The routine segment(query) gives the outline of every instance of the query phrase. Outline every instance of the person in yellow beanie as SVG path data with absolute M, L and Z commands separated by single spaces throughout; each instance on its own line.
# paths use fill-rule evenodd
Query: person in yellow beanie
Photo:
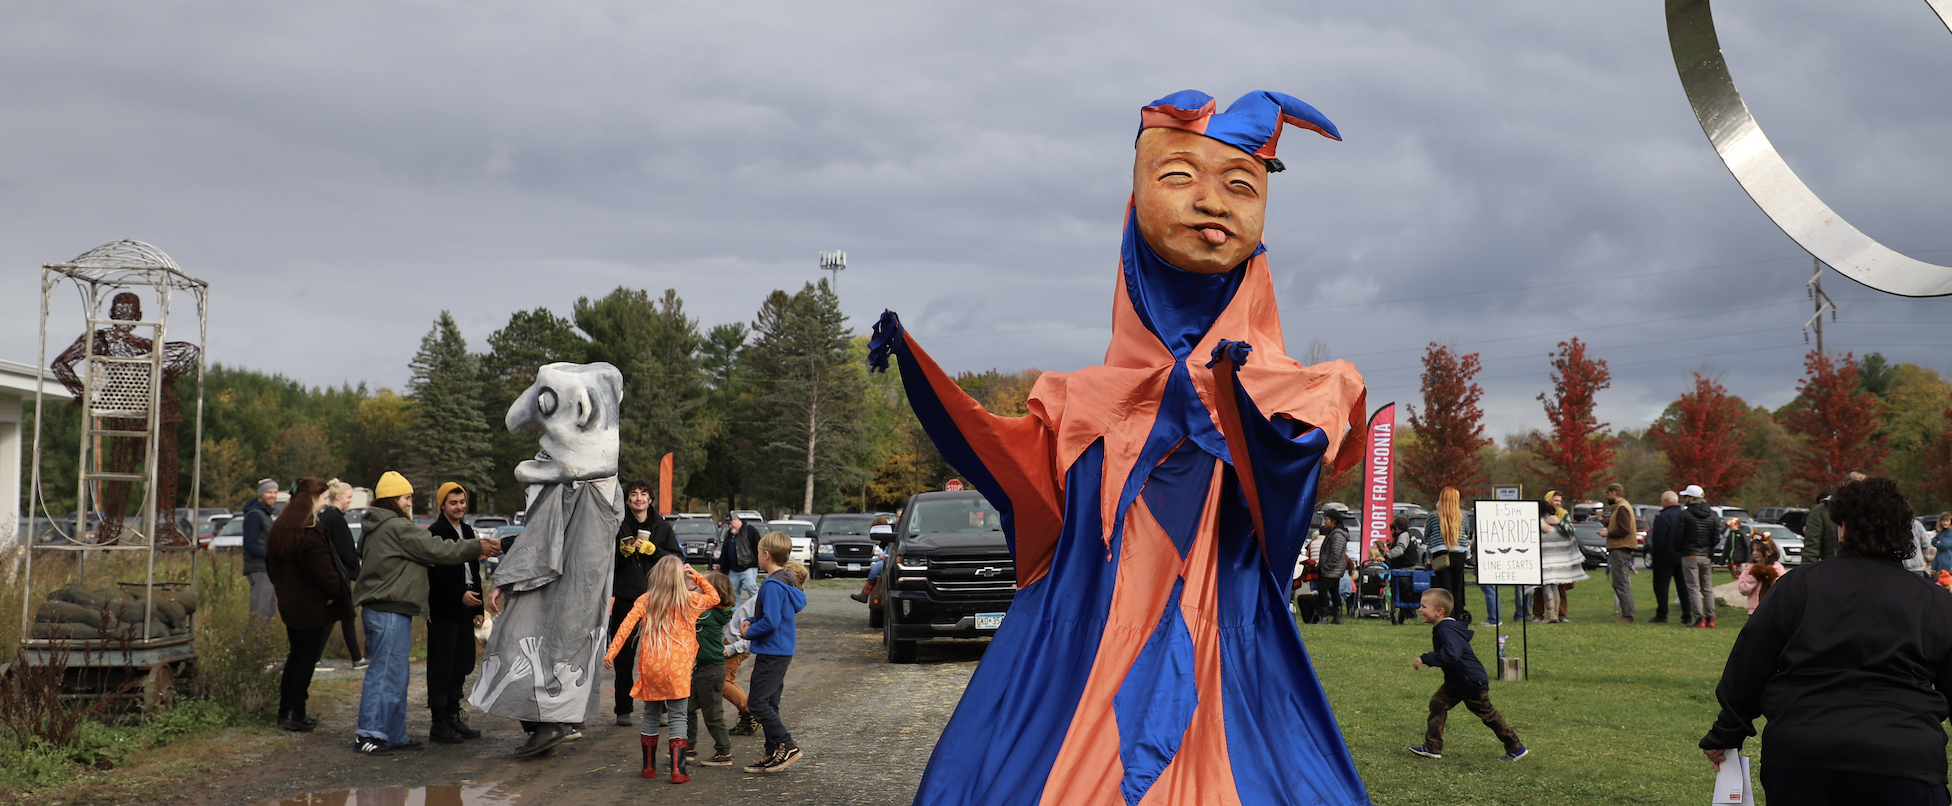
M 427 566 L 430 616 L 427 625 L 427 705 L 432 713 L 430 740 L 450 744 L 481 737 L 481 732 L 470 727 L 460 717 L 465 681 L 475 664 L 475 630 L 483 623 L 482 590 L 482 570 L 478 560 L 456 564 Z M 476 538 L 474 530 L 464 519 L 469 505 L 469 493 L 461 484 L 449 481 L 439 485 L 434 498 L 439 514 L 427 530 L 442 541 L 464 541 Z
M 420 747 L 407 734 L 405 722 L 406 696 L 410 672 L 408 656 L 412 618 L 429 618 L 429 580 L 425 566 L 458 564 L 501 554 L 500 542 L 493 538 L 447 541 L 412 523 L 412 485 L 399 473 L 388 470 L 374 487 L 375 500 L 364 517 L 363 564 L 353 591 L 355 604 L 361 606 L 369 660 L 362 689 L 355 749 L 365 755 L 387 755 L 394 749 Z

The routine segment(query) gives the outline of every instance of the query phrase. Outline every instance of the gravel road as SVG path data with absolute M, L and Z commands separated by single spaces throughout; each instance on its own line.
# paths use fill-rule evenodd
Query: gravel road
M 607 706 L 601 720 L 585 726 L 584 737 L 538 759 L 518 762 L 505 757 L 524 737 L 516 723 L 471 712 L 468 719 L 485 737 L 462 745 L 436 745 L 379 758 L 360 757 L 350 750 L 357 686 L 350 684 L 352 702 L 314 703 L 326 723 L 292 749 L 266 756 L 253 765 L 196 782 L 187 798 L 191 803 L 228 804 L 349 802 L 338 790 L 460 785 L 468 792 L 489 791 L 458 802 L 543 802 L 590 806 L 607 804 L 694 803 L 721 806 L 800 804 L 897 804 L 911 801 L 930 751 L 960 697 L 987 642 L 966 640 L 923 643 L 915 665 L 889 665 L 883 655 L 879 631 L 867 628 L 865 607 L 847 598 L 859 583 L 836 579 L 811 583 L 808 608 L 799 615 L 798 652 L 790 669 L 781 710 L 805 756 L 793 768 L 775 775 L 746 774 L 740 769 L 761 753 L 761 736 L 734 737 L 735 767 L 692 767 L 692 782 L 674 786 L 664 777 L 648 782 L 640 777 L 637 728 L 611 725 Z M 409 700 L 409 728 L 424 742 L 427 720 L 421 669 L 416 665 Z

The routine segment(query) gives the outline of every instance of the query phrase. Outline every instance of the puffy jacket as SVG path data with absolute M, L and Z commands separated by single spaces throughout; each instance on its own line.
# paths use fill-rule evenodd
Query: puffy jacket
M 1717 516 L 1704 501 L 1698 500 L 1683 507 L 1677 521 L 1676 547 L 1681 555 L 1707 557 L 1715 550 L 1718 540 Z
M 353 591 L 355 604 L 382 611 L 422 618 L 429 618 L 429 582 L 426 566 L 455 564 L 480 558 L 482 544 L 477 540 L 446 541 L 393 512 L 380 507 L 370 507 L 363 520 L 362 569 Z
M 1321 546 L 1318 573 L 1324 578 L 1338 578 L 1345 575 L 1348 570 L 1347 546 L 1349 535 L 1346 529 L 1338 526 L 1326 536 Z
M 247 575 L 266 571 L 265 559 L 267 555 L 265 541 L 274 520 L 274 515 L 271 508 L 258 499 L 253 499 L 242 507 L 243 531 L 241 546 L 244 557 L 242 572 Z

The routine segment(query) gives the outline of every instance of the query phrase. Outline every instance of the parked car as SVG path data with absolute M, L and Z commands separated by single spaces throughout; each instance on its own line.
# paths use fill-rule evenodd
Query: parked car
M 744 521 L 752 522 L 756 525 L 763 524 L 767 522 L 763 515 L 757 511 L 749 510 L 732 510 L 729 515 L 737 517 Z
M 767 522 L 768 530 L 785 533 L 793 543 L 790 559 L 797 560 L 811 569 L 814 561 L 814 542 L 813 531 L 816 524 L 808 521 L 787 519 Z
M 882 628 L 887 658 L 892 664 L 914 661 L 917 642 L 940 637 L 980 638 L 992 636 L 1001 625 L 1017 589 L 1014 561 L 1003 532 L 999 512 L 979 493 L 972 491 L 922 493 L 911 497 L 894 529 L 874 535 L 887 544 L 888 562 L 869 596 L 869 625 Z
M 1586 569 L 1594 569 L 1608 566 L 1608 559 L 1604 534 L 1604 523 L 1596 519 L 1576 522 L 1571 525 L 1575 540 L 1583 556 L 1583 564 Z
M 723 528 L 712 520 L 706 519 L 687 518 L 673 522 L 672 526 L 687 563 L 710 565 L 716 565 Z
M 1781 561 L 1785 567 L 1793 567 L 1800 564 L 1804 542 L 1803 537 L 1790 530 L 1786 525 L 1770 523 L 1757 522 L 1748 524 L 1751 535 L 1758 533 L 1766 534 L 1776 545 L 1781 553 Z
M 510 524 L 512 520 L 505 516 L 496 514 L 471 514 L 464 516 L 463 521 L 478 532 L 485 529 L 490 529 Z
M 814 577 L 839 576 L 866 576 L 876 556 L 877 545 L 868 532 L 876 515 L 861 513 L 832 513 L 821 516 L 814 529 L 815 541 L 814 547 L 816 562 L 810 571 Z
M 238 517 L 227 520 L 207 545 L 212 549 L 216 550 L 241 549 L 243 537 L 244 518 Z
M 476 537 L 493 537 L 501 541 L 504 554 L 482 560 L 483 568 L 491 575 L 497 570 L 502 558 L 525 529 L 523 524 L 507 524 L 478 531 Z M 355 539 L 363 537 L 359 523 L 353 523 Z
M 1408 519 L 1413 527 L 1420 529 L 1429 513 L 1427 509 L 1414 503 L 1397 502 L 1392 505 L 1392 516 L 1402 516 Z

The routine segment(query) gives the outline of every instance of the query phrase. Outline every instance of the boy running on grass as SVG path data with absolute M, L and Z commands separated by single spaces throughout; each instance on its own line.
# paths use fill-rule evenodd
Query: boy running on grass
M 1430 700 L 1425 744 L 1410 748 L 1412 753 L 1433 759 L 1440 758 L 1448 712 L 1460 702 L 1487 725 L 1503 744 L 1506 751 L 1503 761 L 1517 761 L 1529 752 L 1489 700 L 1487 674 L 1470 647 L 1473 630 L 1450 616 L 1453 605 L 1451 594 L 1445 589 L 1432 588 L 1422 595 L 1418 613 L 1424 623 L 1433 624 L 1433 651 L 1413 660 L 1413 670 L 1428 666 L 1442 668 L 1446 679 Z

